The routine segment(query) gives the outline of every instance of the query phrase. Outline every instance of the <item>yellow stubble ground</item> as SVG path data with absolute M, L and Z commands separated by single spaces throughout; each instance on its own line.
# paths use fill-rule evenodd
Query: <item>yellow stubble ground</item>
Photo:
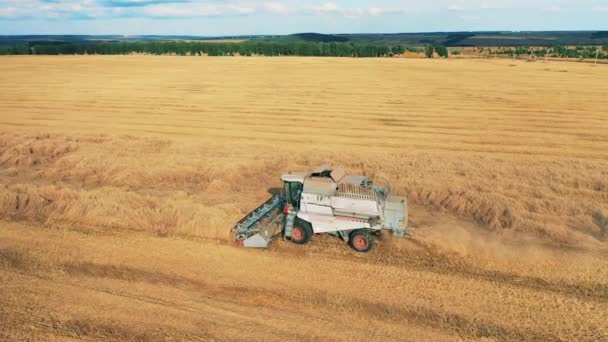
M 317 58 L 228 58 L 125 56 L 55 56 L 51 57 L 3 57 L 0 62 L 0 335 L 10 339 L 52 339 L 81 338 L 134 340 L 191 339 L 285 339 L 380 340 L 529 339 L 560 340 L 606 338 L 608 289 L 607 229 L 600 220 L 608 214 L 608 67 L 584 64 L 480 60 L 351 59 Z M 337 239 L 318 235 L 309 246 L 294 246 L 278 239 L 268 251 L 241 250 L 232 246 L 228 232 L 234 223 L 281 185 L 278 176 L 289 170 L 305 170 L 324 162 L 344 167 L 350 172 L 389 179 L 395 192 L 409 197 L 414 236 L 403 241 L 384 235 L 372 253 L 359 256 Z

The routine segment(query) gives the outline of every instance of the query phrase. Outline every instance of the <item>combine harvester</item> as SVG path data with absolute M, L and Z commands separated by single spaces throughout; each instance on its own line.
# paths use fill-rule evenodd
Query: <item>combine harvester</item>
M 233 230 L 236 239 L 243 247 L 266 248 L 275 236 L 281 233 L 283 238 L 297 244 L 306 244 L 311 240 L 314 234 L 325 233 L 340 237 L 358 252 L 369 252 L 374 244 L 373 235 L 380 235 L 382 229 L 391 230 L 394 236 L 403 237 L 409 233 L 407 226 L 408 219 L 406 198 L 390 195 L 390 188 L 375 185 L 364 176 L 346 176 L 343 170 L 323 166 L 309 173 L 290 173 L 280 177 L 284 183 L 284 192 L 274 196 L 254 210 L 237 223 Z

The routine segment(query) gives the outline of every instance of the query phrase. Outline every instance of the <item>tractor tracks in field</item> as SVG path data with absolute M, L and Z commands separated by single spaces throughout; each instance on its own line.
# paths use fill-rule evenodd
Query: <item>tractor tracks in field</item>
M 380 266 L 391 266 L 412 271 L 430 272 L 441 275 L 454 276 L 463 279 L 472 279 L 486 281 L 494 284 L 544 292 L 551 292 L 562 296 L 576 298 L 582 300 L 603 303 L 608 303 L 608 284 L 598 283 L 571 283 L 563 281 L 556 282 L 533 276 L 518 274 L 500 270 L 484 269 L 468 261 L 463 257 L 454 253 L 440 251 L 434 246 L 418 240 L 409 240 L 412 244 L 416 245 L 416 249 L 399 249 L 394 244 L 386 243 L 373 252 L 361 257 L 348 250 L 344 250 L 347 246 L 339 246 L 314 251 L 325 258 L 360 263 L 374 264 Z M 306 252 L 287 247 L 287 249 L 274 249 L 274 253 L 296 257 L 312 257 Z
M 328 311 L 351 312 L 378 320 L 417 325 L 440 330 L 455 334 L 463 338 L 477 338 L 490 337 L 512 340 L 560 340 L 557 336 L 530 330 L 517 330 L 487 321 L 467 318 L 461 315 L 425 307 L 402 305 L 395 305 L 327 292 L 312 292 L 302 288 L 293 288 L 288 291 L 279 291 L 258 287 L 251 287 L 227 285 L 220 285 L 176 275 L 150 271 L 137 268 L 84 262 L 64 264 L 63 269 L 72 277 L 84 276 L 98 278 L 107 278 L 129 282 L 142 282 L 155 285 L 162 285 L 195 291 L 214 301 L 229 302 L 235 304 L 257 306 L 261 305 L 276 310 L 282 310 L 295 304 L 312 304 Z M 175 307 L 175 303 L 169 302 L 155 298 L 145 298 L 158 305 Z M 260 303 L 260 299 L 269 299 L 268 304 Z
M 59 272 L 47 275 L 62 283 L 61 277 L 66 276 L 70 279 L 87 278 L 110 279 L 126 283 L 144 283 L 156 286 L 165 286 L 195 293 L 208 299 L 210 303 L 230 303 L 234 305 L 261 306 L 271 310 L 282 311 L 294 306 L 311 305 L 330 313 L 351 313 L 371 319 L 397 323 L 405 323 L 435 329 L 457 335 L 463 338 L 497 338 L 507 340 L 559 340 L 559 337 L 542 332 L 526 329 L 519 330 L 484 320 L 470 318 L 443 310 L 405 304 L 399 305 L 369 300 L 329 291 L 312 291 L 304 286 L 282 290 L 251 286 L 239 286 L 213 283 L 207 280 L 194 279 L 176 274 L 171 274 L 134 267 L 85 262 L 70 262 L 55 266 Z M 87 337 L 138 340 L 154 340 L 162 338 L 161 332 L 140 331 L 114 324 L 75 318 L 66 321 L 54 320 L 38 322 L 44 327 L 67 337 Z M 36 258 L 21 250 L 2 248 L 0 252 L 0 267 L 12 271 L 37 276 L 46 272 Z M 124 295 L 113 291 L 106 294 L 116 296 L 126 296 L 133 300 L 144 301 L 151 304 L 180 309 L 171 299 L 167 299 L 138 295 L 134 297 L 127 288 Z M 178 331 L 170 333 L 173 336 L 180 336 Z M 189 337 L 194 337 L 188 332 Z
M 608 302 L 608 284 L 594 283 L 573 283 L 549 281 L 539 277 L 523 275 L 504 271 L 481 268 L 469 262 L 464 258 L 453 253 L 438 252 L 435 247 L 423 243 L 419 241 L 414 241 L 423 251 L 407 252 L 391 247 L 387 248 L 374 257 L 369 259 L 370 263 L 380 264 L 384 265 L 388 264 L 402 268 L 419 271 L 427 271 L 443 275 L 455 276 L 467 279 L 476 279 L 498 284 L 545 292 L 547 291 L 568 297 L 573 297 L 583 300 L 589 300 L 603 303 Z M 391 256 L 386 259 L 386 255 Z
M 171 336 L 182 335 L 177 331 L 170 332 L 165 329 L 162 331 L 138 331 L 130 327 L 124 326 L 117 322 L 101 322 L 90 319 L 80 318 L 68 319 L 70 320 L 48 319 L 43 321 L 37 322 L 38 326 L 47 331 L 51 331 L 60 336 L 74 338 L 83 338 L 106 339 L 130 341 L 152 341 L 165 339 Z
M 417 249 L 400 249 L 392 243 L 385 243 L 375 251 L 364 256 L 357 255 L 339 242 L 323 241 L 323 245 L 330 244 L 329 248 L 317 249 L 310 251 L 279 241 L 274 241 L 280 246 L 273 246 L 269 252 L 279 256 L 287 256 L 291 258 L 308 258 L 319 255 L 326 259 L 395 267 L 412 271 L 420 271 L 455 277 L 480 280 L 500 285 L 544 292 L 551 292 L 562 296 L 608 304 L 608 284 L 596 283 L 573 283 L 562 281 L 551 281 L 538 277 L 518 274 L 500 270 L 481 268 L 457 254 L 441 251 L 436 247 L 418 240 L 409 240 Z M 178 284 L 202 288 L 205 284 L 186 278 L 181 279 L 177 276 L 169 276 L 154 272 L 107 265 L 80 263 L 64 264 L 61 269 L 70 274 L 130 281 L 143 281 L 149 283 L 173 286 Z M 0 267 L 2 263 L 15 265 L 19 268 L 39 269 L 40 260 L 34 260 L 21 251 L 0 249 Z M 122 230 L 105 230 L 93 232 L 89 230 L 72 227 L 71 231 L 88 235 L 92 234 L 109 237 L 116 237 L 116 234 L 128 236 L 134 234 L 150 236 L 150 238 L 164 238 L 143 230 L 136 230 L 129 232 Z M 172 237 L 200 244 L 209 244 L 230 247 L 235 246 L 223 238 L 211 238 L 188 235 L 181 235 Z
M 382 266 L 390 266 L 413 271 L 431 272 L 439 275 L 454 276 L 464 279 L 476 279 L 500 285 L 545 292 L 551 292 L 562 296 L 608 304 L 608 284 L 558 281 L 547 280 L 539 277 L 518 274 L 501 270 L 482 268 L 457 254 L 444 251 L 433 245 L 416 239 L 407 240 L 416 248 L 400 248 L 389 239 L 372 252 L 363 256 L 357 255 L 340 242 L 327 239 L 320 241 L 321 246 L 306 246 L 306 250 L 281 241 L 276 241 L 268 252 L 280 256 L 287 256 L 291 258 L 307 258 L 318 255 L 325 259 L 344 260 L 349 262 L 371 264 Z M 194 288 L 202 284 L 191 284 L 188 279 L 172 279 L 156 273 L 114 267 L 110 265 L 78 264 L 74 263 L 61 267 L 69 274 L 112 278 L 130 281 L 132 276 L 138 281 L 168 285 L 177 284 L 188 284 Z M 164 238 L 157 233 L 139 229 L 128 230 L 107 228 L 93 231 L 88 228 L 73 226 L 69 230 L 80 234 L 110 237 L 138 235 L 144 235 L 153 238 Z M 34 269 L 41 260 L 33 260 L 19 251 L 8 251 L 0 249 L 0 267 L 2 262 Z M 171 237 L 199 244 L 209 244 L 221 246 L 233 246 L 226 238 L 204 237 L 187 234 L 179 234 Z

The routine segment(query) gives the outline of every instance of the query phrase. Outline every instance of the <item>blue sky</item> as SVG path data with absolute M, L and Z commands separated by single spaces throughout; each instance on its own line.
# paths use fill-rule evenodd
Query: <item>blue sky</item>
M 547 0 L 402 0 L 354 1 L 241 0 L 0 0 L 0 35 L 21 34 L 115 34 L 134 35 L 143 34 L 218 35 L 265 34 L 286 34 L 300 32 L 346 33 L 371 32 L 414 32 L 492 30 L 608 30 L 608 0 L 551 1 Z

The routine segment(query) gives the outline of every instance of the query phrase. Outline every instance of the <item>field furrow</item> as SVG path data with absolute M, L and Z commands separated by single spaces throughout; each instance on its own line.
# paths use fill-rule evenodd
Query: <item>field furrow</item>
M 222 58 L 151 56 L 26 56 L 0 58 L 0 340 L 296 340 L 405 340 L 418 341 L 503 340 L 596 341 L 608 339 L 608 141 L 608 67 L 577 63 L 492 60 L 450 60 L 301 58 Z M 407 197 L 413 235 L 401 240 L 383 233 L 372 252 L 360 255 L 333 236 L 317 235 L 304 247 L 277 238 L 267 250 L 238 249 L 229 230 L 242 217 L 282 186 L 278 176 L 289 171 L 303 171 L 327 163 L 392 184 L 392 192 Z

